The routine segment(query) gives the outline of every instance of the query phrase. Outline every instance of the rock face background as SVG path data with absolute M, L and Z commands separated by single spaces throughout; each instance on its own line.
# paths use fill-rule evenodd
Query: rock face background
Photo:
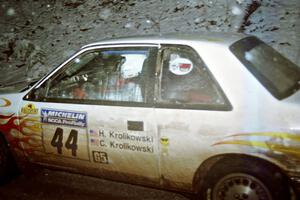
M 0 83 L 14 82 L 26 79 L 34 79 L 43 75 L 52 69 L 85 44 L 107 38 L 134 35 L 154 34 L 176 32 L 228 31 L 233 32 L 242 32 L 255 35 L 279 51 L 300 67 L 300 0 L 184 0 L 180 1 L 170 0 L 43 0 L 5 0 L 0 0 Z

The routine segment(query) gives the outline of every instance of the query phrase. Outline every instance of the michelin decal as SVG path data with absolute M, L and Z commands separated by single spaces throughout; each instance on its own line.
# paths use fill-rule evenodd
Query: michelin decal
M 83 112 L 64 111 L 62 110 L 42 109 L 41 112 L 41 119 L 42 123 L 55 124 L 70 126 L 81 127 L 87 127 L 87 114 Z

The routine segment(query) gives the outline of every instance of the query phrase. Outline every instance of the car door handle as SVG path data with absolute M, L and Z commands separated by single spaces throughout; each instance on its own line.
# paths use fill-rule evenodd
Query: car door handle
M 144 131 L 144 125 L 143 121 L 127 121 L 127 129 L 133 131 Z

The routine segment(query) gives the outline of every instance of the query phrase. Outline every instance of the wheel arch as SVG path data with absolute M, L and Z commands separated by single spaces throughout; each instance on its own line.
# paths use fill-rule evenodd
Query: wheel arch
M 203 184 L 206 177 L 212 170 L 211 169 L 215 166 L 219 164 L 221 164 L 224 159 L 232 159 L 230 160 L 239 159 L 247 159 L 255 161 L 274 168 L 279 172 L 285 176 L 285 178 L 288 178 L 287 174 L 286 174 L 282 168 L 279 163 L 273 160 L 253 155 L 243 154 L 234 153 L 230 153 L 228 154 L 224 154 L 216 155 L 212 157 L 210 157 L 201 163 L 201 164 L 196 171 L 194 175 L 192 186 L 193 191 L 197 193 Z

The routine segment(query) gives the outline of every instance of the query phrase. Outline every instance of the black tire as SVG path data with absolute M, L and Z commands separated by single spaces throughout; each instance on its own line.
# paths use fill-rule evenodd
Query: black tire
M 14 161 L 12 156 L 6 143 L 3 137 L 0 132 L 0 185 L 6 183 L 12 176 L 16 174 L 17 170 L 17 168 Z
M 196 199 L 203 200 L 290 200 L 291 198 L 289 183 L 286 177 L 274 166 L 264 161 L 259 161 L 252 158 L 237 158 L 223 159 L 214 166 L 212 168 L 206 177 L 198 195 Z

